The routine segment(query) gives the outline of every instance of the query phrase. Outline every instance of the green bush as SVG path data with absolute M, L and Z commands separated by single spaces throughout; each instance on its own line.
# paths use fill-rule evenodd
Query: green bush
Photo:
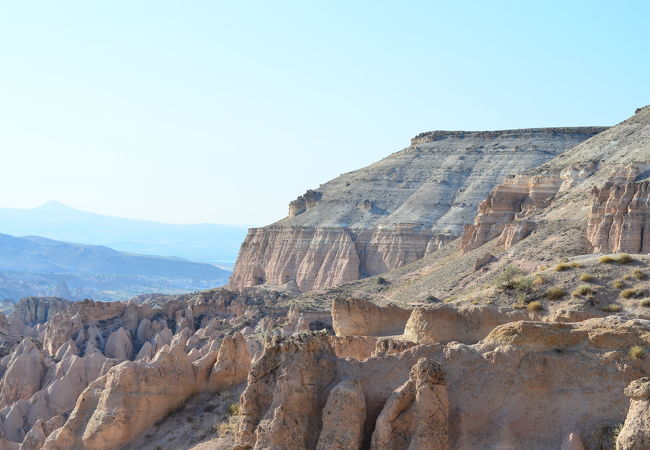
M 522 277 L 527 274 L 526 272 L 521 269 L 513 265 L 509 265 L 504 268 L 504 270 L 495 277 L 494 281 L 497 287 L 504 289 L 511 289 L 515 288 L 515 283 L 516 279 Z
M 378 277 L 376 281 L 378 285 L 384 285 L 388 284 L 388 280 L 387 280 L 383 277 Z
M 231 416 L 239 416 L 240 414 L 240 407 L 239 403 L 232 403 L 228 408 L 228 414 Z

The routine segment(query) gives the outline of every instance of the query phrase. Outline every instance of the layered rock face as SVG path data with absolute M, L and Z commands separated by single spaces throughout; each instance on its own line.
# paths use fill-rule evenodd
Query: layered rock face
M 595 252 L 613 252 L 646 253 L 650 252 L 650 236 L 645 233 L 650 230 L 650 182 L 624 182 L 620 183 L 608 182 L 602 188 L 594 187 L 592 191 L 592 202 L 588 219 L 587 237 L 593 246 Z
M 463 225 L 472 221 L 477 206 L 501 180 L 538 165 L 604 130 L 604 128 L 557 128 L 482 132 L 439 132 L 423 133 L 412 140 L 411 146 L 370 166 L 338 177 L 291 202 L 288 217 L 268 227 L 250 230 L 243 244 L 229 285 L 235 288 L 263 284 L 281 285 L 294 280 L 301 291 L 334 286 L 360 278 L 379 274 L 412 262 L 437 249 L 461 234 Z M 538 183 L 528 196 L 534 204 L 551 187 Z
M 490 194 L 479 206 L 478 213 L 472 225 L 466 225 L 463 233 L 461 247 L 465 252 L 476 248 L 495 238 L 500 236 L 500 242 L 508 248 L 525 237 L 536 228 L 536 223 L 529 221 L 525 221 L 525 217 L 537 210 L 547 207 L 565 181 L 560 176 L 550 175 L 518 175 L 508 179 L 494 189 Z
M 580 323 L 557 323 L 526 321 L 512 322 L 498 326 L 476 345 L 416 343 L 388 354 L 377 353 L 363 360 L 343 359 L 335 354 L 330 336 L 319 333 L 303 334 L 286 339 L 276 338 L 268 344 L 262 357 L 252 368 L 241 402 L 243 415 L 237 436 L 237 449 L 342 448 L 369 448 L 373 449 L 520 448 L 542 449 L 551 448 L 600 448 L 604 443 L 604 431 L 623 420 L 628 405 L 622 389 L 650 368 L 647 360 L 628 361 L 626 352 L 630 345 L 647 345 L 650 341 L 650 321 L 610 317 L 603 319 L 590 319 Z M 333 413 L 338 404 L 340 409 L 337 418 Z M 594 389 L 594 379 L 599 379 L 598 389 Z

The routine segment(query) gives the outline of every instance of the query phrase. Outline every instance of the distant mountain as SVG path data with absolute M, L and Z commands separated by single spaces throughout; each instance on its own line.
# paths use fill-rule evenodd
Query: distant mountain
M 60 296 L 75 300 L 86 298 L 105 300 L 125 299 L 139 294 L 150 293 L 179 293 L 215 287 L 225 284 L 230 273 L 209 264 L 193 262 L 178 258 L 139 255 L 120 252 L 104 246 L 69 243 L 35 236 L 22 237 L 0 234 L 0 299 L 17 299 L 21 297 L 36 295 Z
M 206 224 L 182 225 L 160 223 L 151 221 L 114 217 L 82 211 L 67 206 L 59 202 L 53 201 L 32 209 L 0 208 L 0 232 L 18 236 L 36 235 L 63 241 L 107 246 L 120 251 L 166 256 L 175 256 L 195 261 L 226 265 L 233 265 L 247 230 L 245 226 Z

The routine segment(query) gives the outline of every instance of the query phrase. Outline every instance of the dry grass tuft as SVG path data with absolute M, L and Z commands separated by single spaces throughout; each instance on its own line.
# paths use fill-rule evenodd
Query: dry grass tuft
M 623 280 L 613 280 L 612 283 L 611 283 L 614 288 L 618 289 L 622 289 L 624 285 L 624 284 Z
M 568 270 L 576 266 L 574 266 L 571 264 L 562 262 L 562 263 L 557 264 L 553 269 L 554 271 L 559 272 Z
M 564 297 L 566 294 L 565 290 L 559 287 L 555 286 L 554 286 L 550 288 L 549 288 L 545 294 L 545 297 L 549 300 L 558 300 Z
M 527 309 L 530 311 L 539 311 L 543 309 L 543 305 L 538 301 L 533 301 L 529 303 L 528 302 Z
M 591 274 L 587 273 L 583 273 L 580 277 L 580 280 L 584 282 L 591 282 L 594 278 Z
M 585 296 L 591 294 L 593 294 L 593 290 L 590 286 L 586 285 L 581 285 L 572 292 L 573 297 L 574 296 Z
M 637 294 L 637 290 L 633 288 L 629 288 L 620 292 L 620 296 L 623 298 L 627 299 L 632 297 L 636 295 Z
M 644 357 L 646 352 L 646 348 L 638 345 L 634 345 L 629 348 L 628 355 L 630 359 L 634 360 L 638 360 Z
M 622 306 L 618 304 L 611 304 L 601 308 L 602 311 L 607 312 L 618 312 L 622 310 Z

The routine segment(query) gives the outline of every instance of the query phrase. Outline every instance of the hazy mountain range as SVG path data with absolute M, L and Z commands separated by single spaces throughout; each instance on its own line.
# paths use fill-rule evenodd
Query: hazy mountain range
M 182 257 L 189 260 L 229 266 L 234 264 L 241 244 L 247 232 L 247 226 L 208 224 L 181 225 L 160 223 L 144 220 L 121 218 L 87 212 L 75 209 L 58 202 L 52 201 L 38 207 L 29 209 L 15 208 L 0 208 L 0 232 L 17 236 L 41 236 L 62 241 L 105 246 L 121 251 L 153 255 Z
M 108 247 L 69 243 L 33 236 L 20 238 L 0 233 L 0 299 L 16 300 L 28 296 L 59 296 L 74 300 L 89 298 L 100 300 L 126 299 L 142 293 L 178 293 L 216 287 L 226 283 L 230 272 L 209 264 L 194 262 L 176 258 L 141 255 L 119 252 Z
M 126 299 L 140 294 L 153 293 L 174 294 L 217 287 L 227 283 L 231 271 L 223 270 L 233 264 L 247 227 L 214 224 L 177 225 L 141 220 L 113 217 L 76 210 L 58 202 L 49 202 L 39 207 L 31 209 L 0 208 L 0 299 L 16 300 L 28 296 L 59 296 L 74 300 L 89 298 L 100 300 Z

